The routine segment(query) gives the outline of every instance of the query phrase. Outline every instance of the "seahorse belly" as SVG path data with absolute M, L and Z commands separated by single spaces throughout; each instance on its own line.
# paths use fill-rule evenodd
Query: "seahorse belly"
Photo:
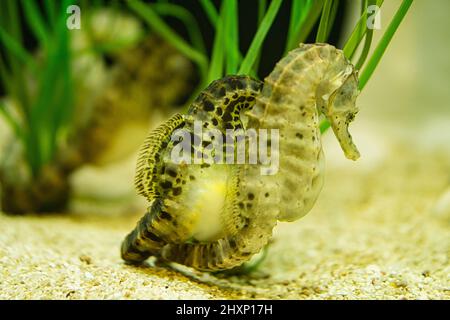
M 192 215 L 194 220 L 192 227 L 190 238 L 196 241 L 213 241 L 218 239 L 224 235 L 225 231 L 224 216 L 223 212 L 225 207 L 228 190 L 229 170 L 225 165 L 216 165 L 206 168 L 201 168 L 198 164 L 191 174 L 195 175 L 195 180 L 190 183 L 189 188 L 185 189 L 179 201 L 187 203 L 184 214 Z

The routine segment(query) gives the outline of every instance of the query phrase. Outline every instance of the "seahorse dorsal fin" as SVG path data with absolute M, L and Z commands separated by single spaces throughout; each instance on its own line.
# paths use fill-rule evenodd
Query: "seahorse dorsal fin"
M 160 158 L 161 151 L 166 148 L 171 135 L 173 131 L 184 123 L 184 117 L 180 114 L 177 113 L 150 133 L 145 140 L 138 153 L 138 158 L 136 167 L 135 182 L 135 188 L 139 194 L 151 200 L 155 195 L 155 170 Z

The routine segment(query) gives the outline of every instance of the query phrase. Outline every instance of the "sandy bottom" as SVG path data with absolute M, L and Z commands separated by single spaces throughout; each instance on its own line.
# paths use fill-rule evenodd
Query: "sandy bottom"
M 119 247 L 123 238 L 132 228 L 139 217 L 138 213 L 125 215 L 78 214 L 18 217 L 0 216 L 0 299 L 226 299 L 230 298 L 287 299 L 449 299 L 450 205 L 449 175 L 450 171 L 448 154 L 432 153 L 409 147 L 405 143 L 382 148 L 376 146 L 361 152 L 376 161 L 360 165 L 343 160 L 335 145 L 329 147 L 326 184 L 316 206 L 306 217 L 294 223 L 280 223 L 276 229 L 267 257 L 256 272 L 247 275 L 233 276 L 216 275 L 155 265 L 150 262 L 147 266 L 135 267 L 124 265 L 119 256 Z M 372 145 L 362 137 L 362 145 Z

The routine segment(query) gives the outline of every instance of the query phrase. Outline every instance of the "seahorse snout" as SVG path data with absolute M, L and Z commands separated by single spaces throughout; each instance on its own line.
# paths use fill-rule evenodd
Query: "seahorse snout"
M 357 148 L 352 139 L 352 137 L 349 132 L 348 127 L 350 120 L 344 119 L 338 120 L 339 116 L 336 120 L 336 118 L 331 121 L 331 126 L 336 137 L 347 159 L 356 160 L 361 156 Z

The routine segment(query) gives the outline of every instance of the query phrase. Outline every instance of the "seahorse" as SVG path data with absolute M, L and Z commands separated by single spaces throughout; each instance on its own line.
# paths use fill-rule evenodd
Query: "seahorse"
M 191 106 L 187 115 L 175 115 L 151 134 L 142 147 L 138 162 L 135 182 L 138 192 L 150 199 L 151 205 L 134 230 L 127 236 L 122 245 L 122 259 L 137 264 L 152 256 L 193 267 L 200 270 L 211 271 L 233 268 L 247 261 L 267 244 L 278 221 L 293 221 L 305 215 L 313 206 L 323 186 L 324 162 L 318 118 L 323 115 L 329 122 L 347 158 L 357 160 L 359 153 L 347 128 L 357 112 L 356 99 L 359 93 L 357 72 L 341 51 L 328 44 L 300 44 L 299 48 L 293 50 L 277 64 L 264 83 L 246 76 L 230 76 L 215 81 L 201 93 Z M 278 129 L 280 134 L 279 149 L 279 171 L 272 175 L 261 175 L 260 165 L 248 164 L 239 165 L 207 164 L 174 164 L 169 155 L 178 142 L 171 136 L 177 129 L 186 128 L 192 132 L 192 125 L 194 120 L 203 120 L 205 127 L 215 127 L 225 134 L 225 129 Z M 192 148 L 192 154 L 206 152 L 201 146 Z

